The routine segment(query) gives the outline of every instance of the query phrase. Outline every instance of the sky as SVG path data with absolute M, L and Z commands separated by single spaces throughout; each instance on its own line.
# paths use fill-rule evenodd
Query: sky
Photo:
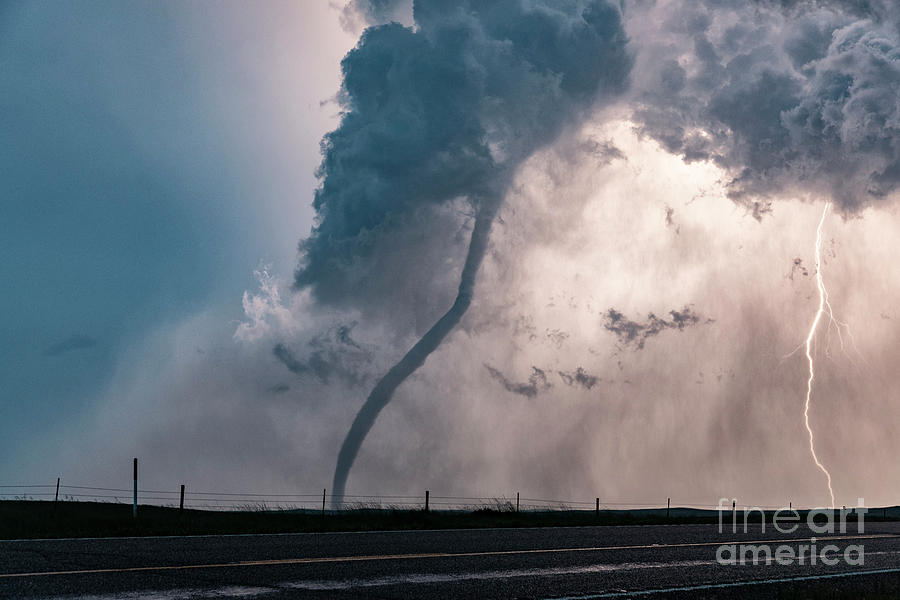
M 241 315 L 240 296 L 259 263 L 271 263 L 289 274 L 294 265 L 296 240 L 311 226 L 312 211 L 300 198 L 313 193 L 320 136 L 336 124 L 337 106 L 330 102 L 340 84 L 339 60 L 354 41 L 337 23 L 338 12 L 326 6 L 300 8 L 290 3 L 271 3 L 264 8 L 171 2 L 12 3 L 3 4 L 4 33 L 0 42 L 3 144 L 0 153 L 4 204 L 0 228 L 4 257 L 1 276 L 9 283 L 2 299 L 4 352 L 0 364 L 4 429 L 1 443 L 3 454 L 88 410 L 112 377 L 121 355 L 153 332 L 199 311 L 215 311 L 224 323 Z
M 900 492 L 896 358 L 900 275 L 894 267 L 900 223 L 900 13 L 891 2 L 568 1 L 460 3 L 357 0 L 345 3 L 5 3 L 0 10 L 0 128 L 11 143 L 0 144 L 2 314 L 0 484 L 31 484 L 60 478 L 88 486 L 128 483 L 131 456 L 140 456 L 147 485 L 265 492 L 334 490 L 376 494 L 511 495 L 635 503 L 673 501 L 713 504 L 722 496 L 757 504 L 823 505 L 830 502 L 824 477 L 812 458 L 803 414 L 810 368 L 803 347 L 818 307 L 820 274 L 831 306 L 809 346 L 816 370 L 809 411 L 817 455 L 831 473 L 836 503 L 895 504 Z M 816 270 L 816 231 L 821 218 L 823 233 Z

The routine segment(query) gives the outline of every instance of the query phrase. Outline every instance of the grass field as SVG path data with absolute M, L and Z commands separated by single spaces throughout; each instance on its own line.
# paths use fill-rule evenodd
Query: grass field
M 72 537 L 88 537 L 243 533 L 264 533 L 501 527 L 546 526 L 569 526 L 595 524 L 667 523 L 664 511 L 640 511 L 634 514 L 627 511 L 601 511 L 599 517 L 592 511 L 515 512 L 490 509 L 470 511 L 433 511 L 366 508 L 324 513 L 306 510 L 271 510 L 264 507 L 249 507 L 245 510 L 227 511 L 180 510 L 176 508 L 140 505 L 137 519 L 132 518 L 132 506 L 124 504 L 85 502 L 61 502 L 54 507 L 54 503 L 45 501 L 0 501 L 0 539 Z M 682 515 L 673 510 L 672 520 L 715 520 L 715 512 L 706 516 Z
M 715 511 L 673 508 L 667 518 L 665 509 L 599 511 L 570 510 L 514 512 L 507 510 L 485 509 L 469 511 L 433 511 L 366 508 L 324 513 L 306 510 L 271 510 L 261 506 L 235 511 L 206 511 L 140 505 L 137 519 L 132 518 L 132 506 L 127 504 L 84 502 L 61 502 L 8 500 L 0 502 L 0 539 L 226 534 L 232 533 L 272 533 L 500 527 L 531 527 L 683 523 L 716 523 L 719 517 Z M 900 509 L 888 509 L 887 518 L 894 521 L 900 515 Z M 882 514 L 880 508 L 868 515 L 867 520 L 879 520 Z M 749 519 L 759 521 L 757 512 Z

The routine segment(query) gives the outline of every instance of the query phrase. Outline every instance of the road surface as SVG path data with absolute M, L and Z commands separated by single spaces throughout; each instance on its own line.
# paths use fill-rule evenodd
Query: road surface
M 716 525 L 686 525 L 505 529 L 91 539 L 0 541 L 0 598 L 232 598 L 482 598 L 583 598 L 672 597 L 695 598 L 772 597 L 776 592 L 801 597 L 829 597 L 833 590 L 874 593 L 881 597 L 900 597 L 900 523 L 868 523 L 861 534 L 851 522 L 845 534 L 814 534 L 805 528 L 788 535 L 752 523 L 747 532 L 719 531 Z M 730 556 L 720 545 L 765 545 L 796 556 L 790 564 L 778 564 L 761 553 L 757 564 L 720 565 L 715 558 Z M 805 551 L 802 565 L 796 557 L 800 544 L 811 546 L 810 535 L 816 535 L 816 565 L 810 565 L 810 550 Z M 844 553 L 848 546 L 862 546 L 864 564 L 847 564 Z M 836 565 L 823 565 L 822 554 L 827 559 L 841 558 Z M 851 548 L 850 562 L 859 562 L 858 549 Z

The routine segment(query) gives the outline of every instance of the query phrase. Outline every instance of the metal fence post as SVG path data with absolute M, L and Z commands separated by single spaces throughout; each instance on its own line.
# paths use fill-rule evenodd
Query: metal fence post
M 180 490 L 180 497 L 179 514 L 183 513 L 184 507 L 185 485 L 181 483 Z
M 426 489 L 425 494 L 425 509 L 424 507 L 425 512 L 429 512 L 429 507 L 430 491 Z
M 138 458 L 135 457 L 133 460 L 133 518 L 136 519 L 137 518 L 138 496 Z

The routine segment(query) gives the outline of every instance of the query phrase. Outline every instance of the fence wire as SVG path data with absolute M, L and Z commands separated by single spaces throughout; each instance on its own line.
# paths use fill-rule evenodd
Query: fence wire
M 340 502 L 333 494 L 317 492 L 286 492 L 276 493 L 205 491 L 184 490 L 184 508 L 204 510 L 294 511 L 320 511 L 333 512 L 359 510 L 416 510 L 426 508 L 425 494 L 409 495 L 374 494 L 345 494 Z M 542 511 L 649 510 L 686 509 L 731 511 L 731 503 L 715 504 L 664 499 L 660 501 L 634 501 L 597 499 L 556 499 L 519 497 L 515 494 L 503 494 L 494 496 L 428 495 L 428 509 L 448 511 L 473 511 L 487 509 L 501 511 Z M 100 502 L 120 504 L 132 504 L 134 488 L 61 484 L 0 485 L 0 500 L 44 500 L 68 502 Z M 181 505 L 181 490 L 138 489 L 138 503 L 142 505 L 177 507 Z M 742 503 L 735 506 L 740 510 L 778 510 L 787 506 Z

